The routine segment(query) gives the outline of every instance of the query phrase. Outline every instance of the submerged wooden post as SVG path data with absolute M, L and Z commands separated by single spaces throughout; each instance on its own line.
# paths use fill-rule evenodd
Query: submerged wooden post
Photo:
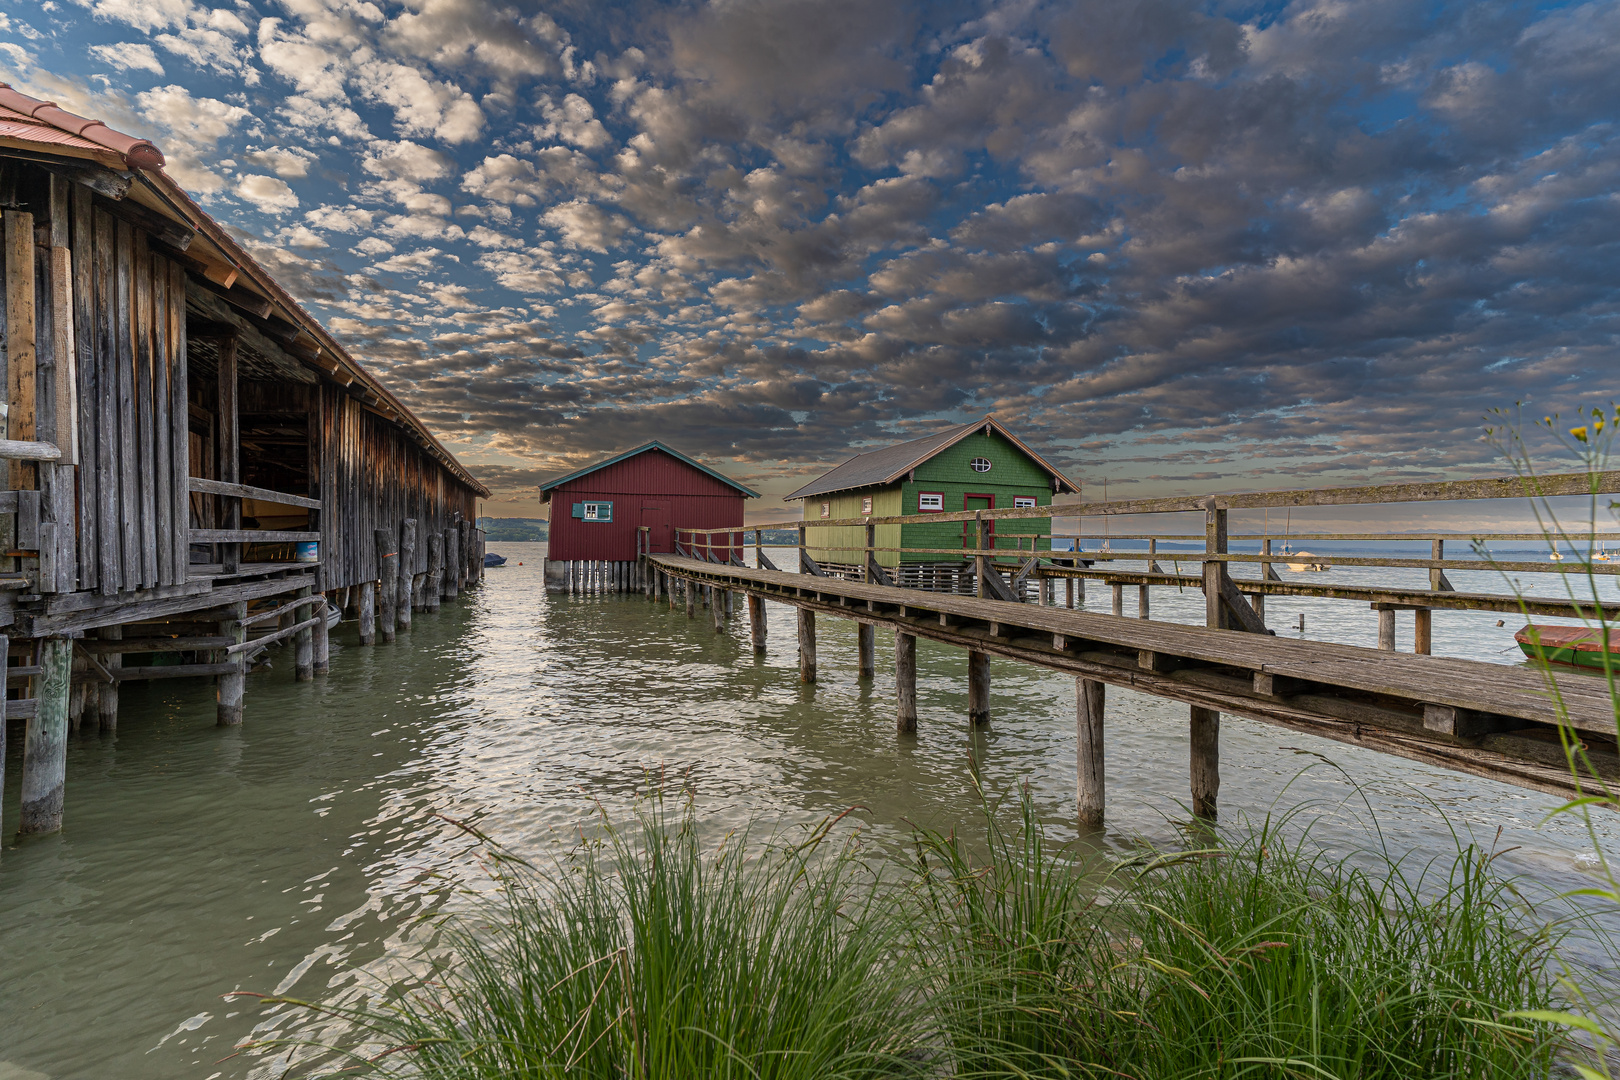
M 729 596 L 729 592 L 722 590 L 714 593 L 711 604 L 712 622 L 713 628 L 717 631 L 724 630 L 727 611 L 726 601 Z
M 799 671 L 801 683 L 815 683 L 817 676 L 815 618 L 815 611 L 800 606 L 797 610 L 797 621 L 799 652 Z
M 119 698 L 119 687 L 115 674 L 122 666 L 122 654 L 104 654 L 101 661 L 104 667 L 115 676 L 114 681 L 101 683 L 97 689 L 97 699 L 96 703 L 99 730 L 104 733 L 116 731 L 117 725 Z M 122 627 L 103 627 L 98 634 L 100 640 L 111 641 L 122 640 Z
M 1138 587 L 1138 616 L 1141 620 L 1150 618 L 1150 585 L 1143 584 Z
M 220 654 L 223 661 L 234 665 L 235 671 L 218 676 L 216 700 L 217 704 L 217 723 L 221 726 L 235 726 L 243 723 L 246 668 L 246 651 L 239 651 L 234 654 Z M 246 641 L 247 627 L 245 623 L 248 607 L 244 600 L 226 606 L 227 617 L 219 622 L 219 635 L 238 645 Z
M 683 584 L 686 616 L 689 620 L 695 618 L 696 611 L 698 587 L 690 579 L 684 579 Z
M 399 563 L 398 544 L 391 529 L 375 529 L 375 537 L 380 583 L 377 600 L 378 616 L 382 642 L 387 643 L 395 641 L 398 593 Z
M 895 634 L 896 697 L 897 713 L 897 732 L 910 733 L 917 731 L 916 682 L 916 637 L 897 628 Z
M 857 622 L 858 677 L 862 679 L 872 679 L 875 675 L 875 626 L 869 623 Z
M 1394 651 L 1396 646 L 1395 609 L 1384 607 L 1378 610 L 1378 646 L 1379 650 Z
M 359 584 L 358 603 L 358 632 L 360 644 L 367 646 L 374 645 L 376 640 L 375 627 L 375 583 L 370 581 Z
M 444 530 L 443 536 L 445 568 L 442 593 L 445 599 L 456 599 L 459 593 L 459 555 L 458 530 L 454 527 Z
M 1103 825 L 1105 806 L 1104 743 L 1104 723 L 1106 683 L 1076 677 L 1077 717 L 1077 807 L 1079 823 L 1083 827 L 1096 828 Z
M 25 727 L 19 835 L 54 832 L 61 828 L 65 779 L 69 691 L 71 683 L 72 641 L 64 636 L 42 639 L 38 648 L 39 675 L 34 678 L 35 715 L 28 720 Z
M 1190 710 L 1190 776 L 1193 813 L 1196 817 L 1213 821 L 1217 818 L 1217 801 L 1220 784 L 1219 771 L 1219 742 L 1220 712 L 1192 706 Z
M 990 690 L 990 678 L 989 655 L 979 651 L 968 651 L 968 713 L 970 726 L 976 728 L 988 725 L 990 718 L 989 694 Z
M 80 730 L 85 710 L 85 702 L 92 688 L 89 676 L 90 667 L 87 658 L 75 649 L 71 664 L 71 679 L 68 706 L 68 725 L 70 734 L 77 734 Z
M 1426 608 L 1415 608 L 1414 613 L 1414 650 L 1416 654 L 1427 655 L 1431 653 L 1432 643 L 1432 609 Z
M 295 681 L 312 681 L 314 677 L 314 627 L 306 627 L 295 633 Z M 317 602 L 294 610 L 293 617 L 298 624 L 318 616 L 322 619 L 320 625 L 324 628 L 324 607 Z M 302 599 L 313 595 L 312 586 L 306 585 L 297 590 L 296 597 Z
M 767 651 L 766 646 L 767 623 L 764 597 L 750 592 L 747 597 L 749 614 L 752 649 L 755 654 L 763 654 Z
M 310 617 L 319 617 L 320 621 L 313 626 L 312 643 L 312 675 L 322 675 L 330 672 L 330 639 L 328 622 L 330 603 L 322 593 L 321 600 L 310 609 Z
M 417 521 L 410 517 L 402 520 L 399 546 L 397 619 L 401 629 L 409 630 L 412 624 L 412 613 L 414 605 L 414 590 L 413 585 L 416 560 Z
M 1123 583 L 1117 582 L 1111 583 L 1112 603 L 1112 613 L 1116 616 L 1123 616 Z
M 1069 577 L 1065 579 L 1066 607 L 1072 610 L 1075 606 L 1075 578 Z
M 428 555 L 428 568 L 426 578 L 423 584 L 423 599 L 424 607 L 427 611 L 437 612 L 440 606 L 440 600 L 443 589 L 443 533 L 434 532 L 427 535 Z

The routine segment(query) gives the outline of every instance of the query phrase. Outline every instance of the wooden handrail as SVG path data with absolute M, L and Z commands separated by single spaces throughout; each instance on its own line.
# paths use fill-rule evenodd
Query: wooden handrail
M 0 460 L 43 461 L 58 461 L 62 455 L 60 449 L 53 444 L 43 442 L 8 440 L 0 440 Z
M 302 507 L 318 510 L 322 508 L 322 501 L 261 488 L 192 476 L 188 480 L 190 492 L 207 493 Z
M 191 529 L 189 533 L 190 543 L 267 543 L 320 541 L 320 532 L 303 531 L 271 530 Z

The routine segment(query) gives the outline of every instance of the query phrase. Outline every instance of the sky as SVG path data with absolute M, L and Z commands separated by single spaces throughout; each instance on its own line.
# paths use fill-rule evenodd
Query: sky
M 1475 476 L 1508 471 L 1481 433 L 1488 410 L 1524 404 L 1527 420 L 1612 400 L 1620 367 L 1620 1 L 1566 4 L 1317 0 L 1287 3 L 720 0 L 708 3 L 491 3 L 484 0 L 0 0 L 0 79 L 158 143 L 173 175 L 496 491 L 486 513 L 532 517 L 539 480 L 657 438 L 763 491 L 750 521 L 797 516 L 781 495 L 853 454 L 994 413 L 1099 498 L 1104 479 L 1113 498 Z

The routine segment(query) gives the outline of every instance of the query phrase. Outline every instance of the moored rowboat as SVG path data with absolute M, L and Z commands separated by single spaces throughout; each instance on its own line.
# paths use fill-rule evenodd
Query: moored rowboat
M 1515 639 L 1528 658 L 1537 659 L 1538 653 L 1551 663 L 1586 668 L 1603 669 L 1605 662 L 1605 650 L 1600 631 L 1579 626 L 1559 626 L 1528 624 L 1515 634 Z M 1620 628 L 1608 630 L 1607 641 L 1608 663 L 1620 668 Z

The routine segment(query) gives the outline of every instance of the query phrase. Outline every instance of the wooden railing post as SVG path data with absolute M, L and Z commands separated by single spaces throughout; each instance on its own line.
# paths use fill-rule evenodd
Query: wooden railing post
M 802 523 L 797 526 L 798 537 L 797 541 L 799 568 L 801 573 L 810 573 L 810 567 L 807 546 L 807 536 L 808 526 Z
M 873 583 L 874 579 L 873 569 L 876 561 L 875 546 L 875 526 L 868 521 L 864 528 L 864 556 L 862 576 L 862 580 L 868 584 Z
M 989 558 L 984 552 L 988 547 L 988 536 L 990 525 L 984 520 L 982 511 L 975 511 L 975 545 L 979 552 L 975 557 L 976 583 L 976 597 L 985 599 L 990 593 L 985 579 L 990 566 Z
M 1221 597 L 1229 575 L 1224 561 L 1206 559 L 1202 564 L 1203 586 L 1206 602 L 1206 625 L 1211 628 L 1230 628 L 1230 621 Z M 1206 501 L 1205 552 L 1209 555 L 1222 555 L 1228 552 L 1228 511 L 1215 506 L 1213 498 Z

